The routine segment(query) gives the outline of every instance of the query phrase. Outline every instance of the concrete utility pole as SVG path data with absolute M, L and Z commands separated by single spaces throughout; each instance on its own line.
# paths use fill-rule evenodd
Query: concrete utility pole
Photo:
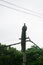
M 27 28 L 25 24 L 24 25 L 22 28 L 22 32 L 21 39 L 21 45 L 22 49 L 21 49 L 23 53 L 23 65 L 26 65 L 26 32 Z

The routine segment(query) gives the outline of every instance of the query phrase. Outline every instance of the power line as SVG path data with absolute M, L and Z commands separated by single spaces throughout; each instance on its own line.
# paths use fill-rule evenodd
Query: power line
M 11 5 L 15 6 L 24 10 L 28 11 L 39 14 L 39 15 L 43 15 L 43 14 L 41 14 L 37 12 L 33 11 L 29 9 L 24 8 L 17 5 L 4 0 L 0 0 Z
M 18 11 L 24 13 L 29 14 L 35 16 L 42 18 L 43 18 L 43 17 L 33 14 L 29 13 L 25 11 L 21 11 L 23 10 L 13 8 L 2 4 L 0 4 L 0 5 L 10 9 Z

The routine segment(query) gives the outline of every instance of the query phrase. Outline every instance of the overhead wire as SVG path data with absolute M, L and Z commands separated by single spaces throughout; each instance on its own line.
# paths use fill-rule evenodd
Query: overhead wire
M 33 10 L 27 9 L 25 8 L 12 3 L 4 0 L 0 0 L 11 5 L 15 6 L 24 10 L 28 11 L 39 14 L 39 15 L 43 15 L 43 14 L 41 14 L 35 11 L 31 11 Z
M 0 5 L 5 7 L 11 9 L 24 13 L 32 15 L 38 17 L 43 18 L 43 17 L 42 17 L 38 15 L 37 15 L 24 11 L 23 11 L 19 9 L 14 8 L 1 4 Z

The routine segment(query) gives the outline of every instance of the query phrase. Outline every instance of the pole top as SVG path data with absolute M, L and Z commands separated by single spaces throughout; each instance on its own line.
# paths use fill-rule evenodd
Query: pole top
M 24 24 L 24 25 L 22 29 L 24 29 L 26 32 L 27 28 L 27 27 L 25 23 Z

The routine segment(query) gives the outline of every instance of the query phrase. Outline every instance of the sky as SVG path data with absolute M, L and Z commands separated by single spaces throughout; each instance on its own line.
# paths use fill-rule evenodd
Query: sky
M 22 41 L 18 39 L 22 37 L 21 36 L 22 27 L 24 24 L 25 23 L 26 23 L 27 29 L 26 33 L 27 37 L 30 37 L 32 41 L 33 41 L 41 48 L 43 48 L 43 0 L 0 0 L 0 43 L 8 45 L 11 44 L 16 43 Z M 30 47 L 31 47 L 32 43 L 28 42 L 26 44 L 26 49 Z M 12 46 L 15 48 L 19 50 L 21 49 L 21 45 L 19 44 L 20 45 Z M 11 4 L 10 4 L 8 3 L 13 3 Z M 14 4 L 15 5 L 11 5 L 13 4 Z

